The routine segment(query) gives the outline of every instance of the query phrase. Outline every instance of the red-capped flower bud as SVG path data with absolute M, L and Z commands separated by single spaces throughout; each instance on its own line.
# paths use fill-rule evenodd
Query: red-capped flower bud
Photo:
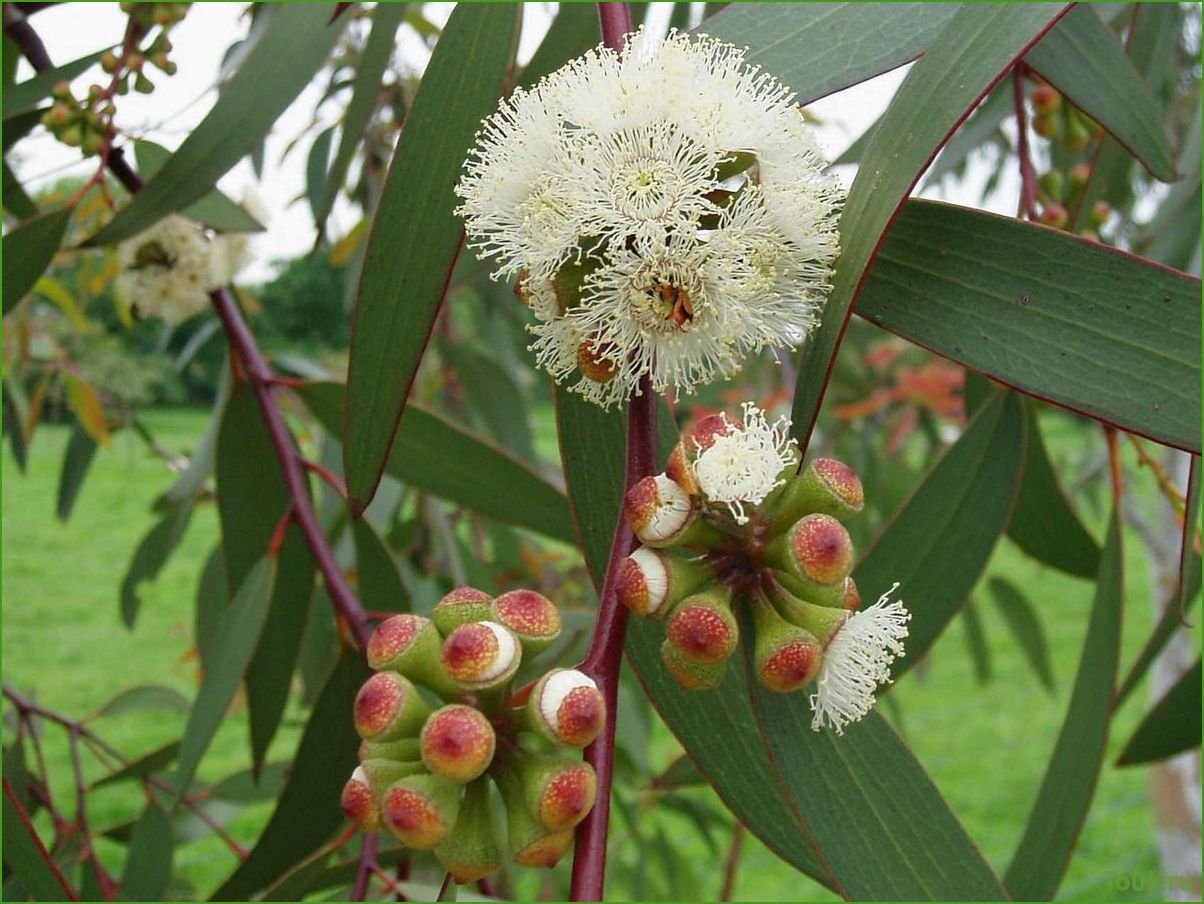
M 532 590 L 518 589 L 502 594 L 493 601 L 491 619 L 509 629 L 519 640 L 525 653 L 533 655 L 547 648 L 561 634 L 561 619 L 558 609 L 549 599 Z
M 861 607 L 862 599 L 857 584 L 851 576 L 846 578 L 844 590 L 840 600 L 839 607 L 851 612 Z
M 452 833 L 442 845 L 435 849 L 435 856 L 458 884 L 475 882 L 499 870 L 503 864 L 498 838 L 499 825 L 491 801 L 488 778 L 482 777 L 466 786 L 464 798 Z
M 735 650 L 739 635 L 737 624 L 732 612 L 730 594 L 725 587 L 718 587 L 687 597 L 671 612 L 666 625 L 666 638 L 681 657 L 691 662 L 706 664 L 726 661 Z
M 619 363 L 615 360 L 616 348 L 609 343 L 598 346 L 596 334 L 592 334 L 579 344 L 577 352 L 577 360 L 578 368 L 584 377 L 599 383 L 609 383 L 619 373 Z
M 666 475 L 693 496 L 697 496 L 701 491 L 694 474 L 692 464 L 701 453 L 712 446 L 716 438 L 742 426 L 739 421 L 730 421 L 721 414 L 707 415 L 696 421 L 685 430 L 681 438 L 670 453 L 666 468 Z
M 663 618 L 682 599 L 715 579 L 714 571 L 702 560 L 692 560 L 646 547 L 639 547 L 623 562 L 617 577 L 616 588 L 618 599 L 635 614 L 650 618 Z
M 1061 105 L 1061 94 L 1049 84 L 1042 84 L 1035 89 L 1032 95 L 1034 107 L 1039 114 L 1049 114 L 1057 111 Z
M 754 659 L 759 680 L 768 689 L 781 694 L 796 691 L 814 680 L 821 666 L 823 654 L 819 640 L 810 632 L 783 619 L 762 592 L 750 593 L 749 601 L 755 622 L 756 634 Z
M 1108 219 L 1112 212 L 1112 208 L 1106 201 L 1098 200 L 1092 205 L 1091 221 L 1094 225 L 1099 226 L 1103 225 Z
M 1032 126 L 1035 133 L 1047 139 L 1053 139 L 1059 134 L 1061 127 L 1061 120 L 1059 116 L 1048 114 L 1039 114 L 1032 120 Z
M 367 778 L 369 784 L 378 798 L 393 784 L 401 779 L 409 776 L 423 773 L 425 769 L 421 761 L 403 762 L 380 758 L 371 758 L 361 761 L 360 767 Z
M 411 737 L 390 741 L 361 741 L 357 757 L 362 761 L 373 759 L 383 759 L 401 762 L 412 761 L 420 759 L 420 745 L 417 738 Z
M 493 776 L 500 791 L 507 812 L 508 843 L 512 859 L 521 866 L 551 868 L 560 860 L 572 845 L 573 833 L 572 828 L 559 831 L 549 831 L 531 810 L 518 769 L 517 763 L 508 762 L 494 772 Z
M 405 846 L 418 850 L 434 850 L 446 841 L 456 823 L 464 791 L 464 786 L 437 775 L 414 775 L 402 779 L 391 786 L 385 794 L 381 807 L 383 821 Z
M 559 756 L 532 755 L 521 752 L 507 766 L 520 782 L 526 806 L 544 828 L 551 833 L 571 829 L 584 819 L 595 803 L 597 788 L 596 776 L 591 764 Z
M 671 643 L 667 639 L 661 646 L 661 657 L 666 669 L 679 686 L 686 690 L 697 691 L 714 689 L 720 685 L 726 671 L 728 660 L 705 664 L 692 662 L 682 657 Z
M 417 733 L 430 713 L 430 708 L 420 696 L 411 682 L 397 672 L 385 671 L 373 675 L 361 688 L 357 695 L 354 706 L 354 718 L 357 731 L 363 739 L 373 741 L 389 741 Z
M 435 711 L 426 721 L 420 736 L 422 760 L 432 772 L 460 783 L 468 783 L 482 774 L 493 760 L 496 743 L 495 731 L 487 718 L 475 708 L 459 704 L 452 704 Z
M 1063 228 L 1067 225 L 1069 218 L 1066 208 L 1060 204 L 1050 204 L 1045 206 L 1040 214 L 1039 221 L 1044 224 L 1059 229 Z
M 818 513 L 805 516 L 794 524 L 785 534 L 775 538 L 767 546 L 765 557 L 767 563 L 792 576 L 807 586 L 835 589 L 839 593 L 843 593 L 843 582 L 851 570 L 853 558 L 853 547 L 851 539 L 842 524 L 832 516 Z
M 462 586 L 454 589 L 444 596 L 435 606 L 431 618 L 440 634 L 447 636 L 459 626 L 468 623 L 490 619 L 492 597 L 483 591 L 469 586 Z
M 357 767 L 343 789 L 341 799 L 341 808 L 348 821 L 358 829 L 367 832 L 376 830 L 380 824 L 380 814 L 367 776 L 362 767 Z
M 1067 151 L 1076 152 L 1085 148 L 1092 138 L 1092 130 L 1079 114 L 1073 110 L 1068 111 L 1066 132 L 1063 141 L 1063 146 Z
M 812 461 L 798 478 L 789 481 L 769 508 L 766 516 L 781 528 L 786 528 L 807 514 L 820 513 L 844 521 L 861 511 L 864 505 L 864 491 L 860 480 L 855 471 L 844 463 L 831 458 L 819 458 Z
M 380 624 L 370 639 L 366 651 L 369 666 L 375 669 L 396 671 L 445 698 L 456 695 L 460 689 L 444 674 L 440 661 L 443 641 L 433 621 L 422 616 L 407 613 L 393 616 Z
M 451 679 L 463 687 L 475 690 L 486 690 L 502 686 L 514 676 L 521 660 L 521 647 L 515 635 L 502 625 L 489 621 L 461 625 L 449 635 L 443 644 L 442 661 L 444 670 Z
M 605 701 L 595 682 L 590 677 L 575 669 L 553 669 L 536 682 L 526 703 L 526 718 L 530 727 L 552 742 L 579 748 L 586 746 L 597 738 L 605 725 L 607 715 Z
M 698 514 L 689 495 L 665 474 L 644 477 L 630 488 L 624 500 L 625 514 L 633 531 L 645 545 L 653 547 L 672 546 L 679 542 Z

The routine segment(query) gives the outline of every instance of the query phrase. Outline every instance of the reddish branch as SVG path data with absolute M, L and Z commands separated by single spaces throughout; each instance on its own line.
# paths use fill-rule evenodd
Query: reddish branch
M 1017 133 L 1017 151 L 1021 181 L 1021 191 L 1017 217 L 1036 218 L 1037 185 L 1028 145 L 1027 123 L 1024 86 L 1025 66 L 1021 61 L 1012 68 L 1013 94 Z

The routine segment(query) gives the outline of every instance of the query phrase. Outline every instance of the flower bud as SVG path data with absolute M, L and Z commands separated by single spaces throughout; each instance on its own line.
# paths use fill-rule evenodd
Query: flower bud
M 362 767 L 357 767 L 343 789 L 341 797 L 341 808 L 348 821 L 362 832 L 374 831 L 380 826 L 380 816 L 376 801 L 367 776 Z
M 81 125 L 77 122 L 65 128 L 58 135 L 59 140 L 64 144 L 70 147 L 78 147 L 82 144 L 84 135 Z
M 393 616 L 380 624 L 368 642 L 367 657 L 369 666 L 378 670 L 386 669 L 398 672 L 445 697 L 458 691 L 443 673 L 440 664 L 442 640 L 433 622 L 425 617 L 408 613 Z
M 1034 107 L 1040 115 L 1053 113 L 1060 109 L 1062 97 L 1060 93 L 1049 84 L 1042 84 L 1035 89 L 1032 95 Z
M 616 377 L 619 371 L 619 366 L 613 357 L 615 353 L 613 345 L 608 344 L 598 347 L 595 334 L 588 337 L 579 344 L 577 351 L 577 366 L 584 377 L 599 383 L 608 383 Z
M 1107 221 L 1111 214 L 1112 209 L 1106 201 L 1098 200 L 1093 204 L 1091 214 L 1091 222 L 1096 226 L 1101 226 Z
M 1048 202 L 1062 202 L 1065 189 L 1065 178 L 1062 172 L 1056 169 L 1051 169 L 1042 175 L 1038 182 L 1039 187 Z
M 1080 163 L 1071 168 L 1069 172 L 1069 185 L 1072 192 L 1080 190 L 1085 186 L 1091 175 L 1091 165 L 1084 163 Z
M 1033 118 L 1032 125 L 1034 132 L 1042 137 L 1049 139 L 1053 139 L 1059 134 L 1061 126 L 1061 121 L 1058 116 L 1049 114 L 1040 114 Z
M 691 495 L 696 496 L 701 492 L 693 473 L 692 464 L 702 452 L 711 447 L 716 438 L 742 426 L 739 421 L 728 420 L 721 413 L 703 417 L 688 427 L 670 454 L 665 473 Z
M 417 733 L 430 713 L 430 708 L 420 696 L 411 682 L 397 672 L 381 671 L 369 678 L 358 692 L 354 705 L 354 718 L 357 731 L 363 739 L 371 741 L 389 741 Z
M 778 580 L 766 581 L 765 587 L 776 612 L 789 623 L 805 629 L 817 638 L 822 646 L 826 646 L 830 639 L 851 616 L 849 612 L 837 606 L 819 605 L 801 598 L 785 582 Z
M 525 654 L 533 655 L 547 648 L 561 634 L 561 618 L 556 606 L 543 595 L 531 590 L 519 589 L 502 594 L 492 602 L 490 618 L 510 630 L 519 640 Z
M 697 691 L 714 689 L 720 685 L 726 670 L 728 660 L 705 664 L 692 662 L 682 657 L 671 643 L 667 639 L 661 646 L 661 657 L 666 669 L 679 686 L 686 690 Z
M 502 686 L 514 676 L 521 660 L 521 649 L 517 639 L 508 629 L 492 621 L 464 624 L 454 630 L 444 642 L 441 655 L 444 670 L 451 679 L 463 687 L 475 690 L 486 690 Z
M 134 82 L 134 90 L 138 93 L 147 94 L 154 93 L 155 85 L 143 72 L 139 71 Z
M 679 655 L 690 662 L 708 664 L 726 661 L 735 650 L 739 635 L 737 624 L 732 612 L 730 592 L 725 587 L 716 587 L 704 592 L 687 597 L 673 610 L 666 623 L 666 638 Z
M 435 607 L 431 618 L 440 634 L 446 636 L 462 624 L 486 620 L 491 617 L 490 604 L 493 598 L 483 591 L 467 586 L 462 586 L 454 589 L 444 596 Z
M 864 491 L 858 475 L 848 465 L 831 458 L 817 458 L 811 462 L 799 477 L 789 481 L 767 508 L 767 516 L 782 528 L 792 525 L 805 515 L 819 513 L 844 521 L 861 511 L 864 505 Z
M 52 87 L 52 95 L 56 100 L 63 101 L 72 101 L 71 91 L 69 82 L 65 80 L 60 80 Z
M 464 793 L 464 786 L 437 775 L 414 775 L 402 779 L 392 785 L 385 793 L 381 808 L 383 821 L 405 846 L 418 850 L 434 850 L 446 841 L 456 823 Z
M 853 557 L 852 541 L 842 524 L 830 515 L 818 513 L 804 516 L 784 534 L 775 538 L 767 545 L 765 557 L 767 563 L 790 575 L 807 587 L 843 593 L 843 582 L 851 570 Z
M 489 781 L 483 777 L 468 785 L 453 831 L 446 841 L 435 850 L 436 857 L 457 883 L 463 884 L 475 882 L 499 870 L 502 865 L 502 853 L 498 841 L 498 824 L 490 796 Z
M 1045 206 L 1040 215 L 1039 221 L 1044 224 L 1059 229 L 1063 228 L 1067 225 L 1069 217 L 1068 213 L 1065 207 L 1059 204 L 1050 204 Z
M 804 628 L 789 623 L 778 613 L 762 592 L 757 591 L 749 595 L 756 631 L 754 660 L 759 680 L 768 689 L 778 693 L 788 693 L 798 690 L 813 680 L 819 671 L 823 655 L 821 646 L 817 638 Z
M 532 755 L 520 751 L 511 768 L 521 784 L 525 804 L 544 829 L 550 832 L 558 832 L 571 829 L 583 820 L 592 808 L 596 800 L 597 784 L 593 767 L 588 763 L 560 756 Z
M 572 829 L 552 831 L 544 827 L 529 807 L 521 778 L 517 773 L 517 763 L 511 762 L 504 765 L 493 774 L 506 808 L 508 843 L 512 859 L 521 866 L 551 868 L 560 860 L 572 845 L 573 837 Z
M 370 758 L 362 761 L 360 767 L 361 774 L 365 779 L 377 798 L 381 798 L 389 787 L 398 781 L 409 776 L 424 773 L 423 763 L 417 761 L 411 762 L 403 762 L 387 759 Z
M 420 736 L 422 760 L 430 771 L 459 783 L 471 782 L 483 773 L 493 760 L 496 744 L 495 731 L 487 718 L 475 708 L 459 704 L 452 704 L 435 711 L 426 721 Z
M 1083 121 L 1082 117 L 1072 112 L 1067 118 L 1067 127 L 1063 142 L 1063 146 L 1067 151 L 1076 152 L 1085 148 L 1090 141 L 1092 136 L 1091 130 Z
M 383 759 L 401 762 L 418 760 L 421 756 L 418 738 L 409 737 L 391 741 L 361 741 L 357 757 L 362 761 L 373 759 Z
M 616 592 L 619 600 L 634 614 L 649 618 L 663 618 L 681 599 L 712 581 L 715 576 L 713 570 L 702 560 L 692 560 L 646 547 L 639 547 L 621 564 L 616 583 Z
M 664 474 L 646 477 L 634 484 L 626 495 L 624 502 L 625 515 L 633 531 L 645 545 L 652 547 L 663 547 L 675 545 L 682 537 L 694 521 L 697 513 L 690 496 L 676 483 Z
M 526 718 L 530 727 L 554 743 L 580 748 L 592 743 L 600 734 L 605 725 L 607 715 L 605 701 L 595 682 L 590 677 L 575 669 L 553 669 L 536 682 L 526 703 Z
M 845 581 L 844 591 L 839 602 L 839 606 L 847 611 L 854 611 L 860 608 L 862 601 L 858 586 L 852 577 L 848 576 Z
M 104 137 L 103 133 L 91 130 L 85 131 L 81 146 L 82 152 L 87 156 L 92 156 L 100 154 L 104 147 Z

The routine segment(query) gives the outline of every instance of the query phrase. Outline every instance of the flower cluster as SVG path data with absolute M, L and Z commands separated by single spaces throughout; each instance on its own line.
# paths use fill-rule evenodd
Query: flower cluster
M 535 314 L 533 351 L 539 364 L 559 382 L 579 376 L 572 388 L 604 406 L 625 400 L 647 374 L 655 391 L 688 390 L 739 370 L 746 355 L 766 347 L 798 344 L 814 325 L 839 245 L 835 226 L 838 192 L 789 89 L 744 60 L 744 51 L 715 39 L 671 33 L 664 41 L 642 30 L 631 36 L 622 55 L 600 46 L 553 73 L 529 90 L 516 89 L 484 123 L 457 189 L 469 239 L 481 256 L 497 259 L 495 278 L 516 277 L 518 292 Z
M 827 725 L 839 733 L 871 709 L 879 684 L 890 680 L 890 664 L 902 653 L 910 615 L 900 602 L 887 602 L 892 588 L 870 607 L 861 610 L 861 595 L 851 575 L 854 548 L 842 522 L 863 508 L 862 482 L 850 468 L 834 459 L 818 458 L 797 476 L 800 455 L 785 418 L 771 424 L 755 405 L 746 404 L 739 422 L 720 414 L 704 418 L 687 431 L 671 453 L 666 471 L 633 485 L 625 500 L 625 516 L 642 544 L 623 564 L 617 583 L 618 598 L 635 614 L 665 621 L 664 664 L 679 684 L 688 689 L 709 689 L 718 686 L 739 643 L 739 609 L 747 609 L 755 634 L 754 662 L 760 682 L 770 690 L 787 693 L 815 684 L 811 699 L 814 730 Z
M 117 294 L 136 317 L 158 317 L 170 324 L 178 323 L 206 309 L 210 292 L 230 282 L 245 263 L 247 238 L 239 234 L 223 234 L 210 237 L 199 225 L 179 214 L 172 214 L 119 246 L 120 271 L 116 283 Z
M 355 725 L 361 737 L 360 764 L 344 788 L 341 805 L 349 820 L 366 831 L 385 826 L 408 848 L 431 851 L 459 883 L 475 881 L 502 868 L 503 856 L 491 785 L 495 786 L 506 813 L 506 845 L 510 859 L 523 866 L 553 867 L 572 844 L 574 828 L 594 806 L 597 780 L 590 764 L 546 748 L 581 748 L 594 741 L 606 723 L 605 701 L 592 679 L 577 670 L 556 668 L 515 692 L 511 686 L 522 659 L 545 649 L 561 632 L 557 607 L 537 592 L 517 589 L 494 598 L 475 588 L 460 587 L 441 600 L 430 617 L 401 614 L 384 621 L 370 639 L 366 658 L 376 672 L 362 687 L 355 701 Z

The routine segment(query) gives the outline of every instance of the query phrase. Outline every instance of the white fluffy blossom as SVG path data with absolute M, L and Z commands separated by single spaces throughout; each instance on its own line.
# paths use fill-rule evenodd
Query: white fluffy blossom
M 712 438 L 709 447 L 700 450 L 690 466 L 702 495 L 709 502 L 725 505 L 738 525 L 749 521 L 745 506 L 756 507 L 776 488 L 785 482 L 783 472 L 798 461 L 797 443 L 789 436 L 790 420 L 783 416 L 772 424 L 768 422 L 763 411 L 750 401 L 743 405 L 742 424 L 733 424 L 723 415 L 728 430 Z
M 560 382 L 579 377 L 573 388 L 604 406 L 624 401 L 647 373 L 655 390 L 688 390 L 739 370 L 747 355 L 768 346 L 796 345 L 815 324 L 838 249 L 835 220 L 839 194 L 789 89 L 744 60 L 744 51 L 718 40 L 672 33 L 663 41 L 641 30 L 631 37 L 623 54 L 599 46 L 528 89 L 516 89 L 485 122 L 457 187 L 470 244 L 497 263 L 495 278 L 516 277 L 535 315 L 533 349 L 538 364 Z
M 141 317 L 158 317 L 170 324 L 178 323 L 206 309 L 209 303 L 208 293 L 230 282 L 245 263 L 247 244 L 246 236 L 234 234 L 210 238 L 196 223 L 181 215 L 170 215 L 119 246 L 120 272 L 115 283 L 118 297 Z
M 826 724 L 841 734 L 847 725 L 859 720 L 874 706 L 878 685 L 890 682 L 890 667 L 895 659 L 904 655 L 903 641 L 908 635 L 908 622 L 912 616 L 900 601 L 888 603 L 889 597 L 900 584 L 895 583 L 873 606 L 851 614 L 830 640 L 825 650 L 815 692 L 809 697 L 813 711 L 812 729 L 818 731 Z

